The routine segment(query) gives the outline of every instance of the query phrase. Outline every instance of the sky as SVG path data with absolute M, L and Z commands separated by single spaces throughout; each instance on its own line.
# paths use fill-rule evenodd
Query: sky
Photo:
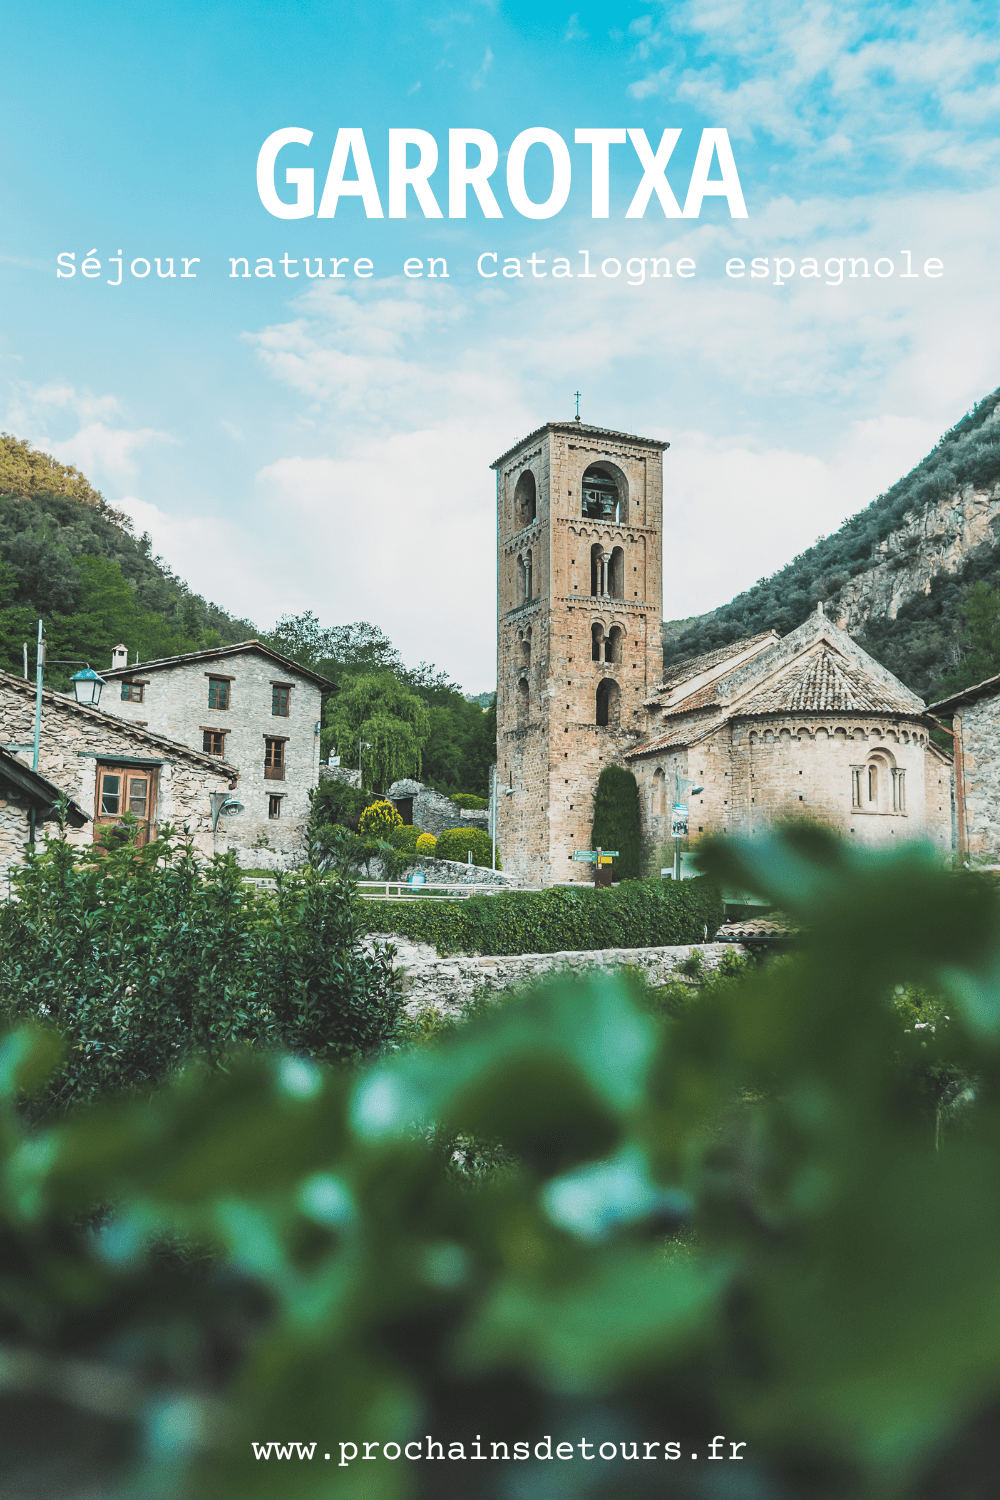
M 829 532 L 904 474 L 975 401 L 998 386 L 1000 33 L 995 6 L 785 3 L 519 4 L 170 3 L 87 7 L 5 0 L 5 103 L 0 124 L 0 427 L 80 468 L 193 589 L 262 629 L 308 608 L 327 626 L 366 619 L 386 630 L 409 665 L 432 661 L 472 693 L 495 684 L 495 458 L 540 424 L 580 414 L 584 422 L 670 441 L 664 461 L 664 617 L 681 618 L 719 606 Z M 632 138 L 609 147 L 608 217 L 593 217 L 591 150 L 576 130 L 640 130 L 654 153 L 665 131 L 680 131 L 662 175 L 682 209 L 704 129 L 727 131 L 747 217 L 722 193 L 705 195 L 697 217 L 668 217 L 655 190 L 640 217 L 625 217 L 645 172 Z M 443 216 L 427 217 L 411 187 L 403 219 L 389 213 L 389 130 L 429 134 L 441 153 L 428 185 Z M 497 142 L 493 218 L 469 189 L 464 219 L 449 211 L 449 131 L 485 131 Z M 284 172 L 313 168 L 318 215 L 276 218 L 258 195 L 257 153 L 276 130 L 312 131 L 278 155 L 274 192 L 288 205 L 304 190 Z M 378 204 L 349 192 L 326 203 L 323 187 L 340 130 L 362 130 Z M 507 158 L 516 136 L 537 128 L 561 136 L 572 170 L 565 206 L 537 218 L 556 186 L 549 147 L 530 146 L 521 198 Z M 275 276 L 229 274 L 270 260 Z

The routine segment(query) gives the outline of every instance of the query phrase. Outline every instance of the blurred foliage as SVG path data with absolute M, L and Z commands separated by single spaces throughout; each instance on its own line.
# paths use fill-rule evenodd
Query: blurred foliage
M 208 868 L 200 867 L 187 843 L 167 827 L 159 838 L 138 849 L 123 823 L 126 837 L 109 840 L 102 855 L 54 840 L 26 856 L 25 867 L 12 879 L 16 899 L 0 907 L 0 1014 L 8 1026 L 27 1017 L 56 1025 L 66 1041 L 63 1057 L 33 1106 L 49 1112 L 105 1094 L 156 1085 L 193 1056 L 215 1069 L 234 1047 L 285 1047 L 303 1055 L 333 1061 L 356 1059 L 384 1048 L 394 1034 L 400 1005 L 392 977 L 391 950 L 359 951 L 359 903 L 351 885 L 307 871 L 278 878 L 275 894 L 254 896 L 243 883 L 243 873 L 232 858 L 218 855 Z
M 362 917 L 369 932 L 406 935 L 409 939 L 432 943 L 442 955 L 454 952 L 499 955 L 656 946 L 700 942 L 713 936 L 724 918 L 721 894 L 716 882 L 701 878 L 682 882 L 632 881 L 610 888 L 595 889 L 581 884 L 578 889 L 552 888 L 541 891 L 504 890 L 454 901 L 364 902 Z M 440 857 L 445 835 L 441 835 L 435 853 Z
M 42 1087 L 60 1048 L 54 1031 L 26 1022 L 0 1048 L 0 1211 L 4 1248 L 0 1385 L 53 1498 L 71 1495 L 80 1412 L 105 1439 L 103 1485 L 88 1492 L 156 1500 L 404 1500 L 575 1500 L 579 1497 L 787 1500 L 985 1500 L 996 1492 L 995 1426 L 1000 1406 L 1000 911 L 995 893 L 975 875 L 942 872 L 929 852 L 853 853 L 807 832 L 706 854 L 713 875 L 788 910 L 807 936 L 795 954 L 704 986 L 697 1003 L 659 1023 L 624 979 L 565 979 L 355 1072 L 297 1058 L 236 1052 L 210 1078 L 198 1067 L 145 1098 L 94 1105 L 31 1129 L 18 1100 Z M 926 1086 L 935 1067 L 963 1072 L 972 1098 L 961 1117 L 938 1130 Z M 632 1443 L 654 1442 L 654 1463 L 631 1462 Z M 459 1452 L 427 1462 L 427 1435 Z M 490 1459 L 492 1442 L 510 1444 L 512 1460 Z M 419 1460 L 391 1449 L 414 1441 Z
M 984 490 L 1000 479 L 999 390 L 977 403 L 908 474 L 842 525 L 837 532 L 817 542 L 771 576 L 760 580 L 728 604 L 689 622 L 669 622 L 664 628 L 664 667 L 772 628 L 784 635 L 802 623 L 820 600 L 835 603 L 843 586 L 851 578 L 885 560 L 880 550 L 882 542 L 901 526 L 907 513 L 917 514 L 969 484 Z M 974 585 L 982 580 L 995 589 L 1000 581 L 996 546 L 976 548 L 958 573 L 936 575 L 928 592 L 904 602 L 893 619 L 871 617 L 857 640 L 864 648 L 918 694 L 929 700 L 944 695 L 946 681 L 959 686 L 981 679 L 962 674 L 961 665 L 970 648 L 960 637 L 960 615 Z

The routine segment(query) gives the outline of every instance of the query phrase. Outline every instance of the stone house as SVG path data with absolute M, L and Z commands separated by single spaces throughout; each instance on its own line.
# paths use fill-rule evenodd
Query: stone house
M 783 639 L 771 631 L 676 665 L 645 706 L 652 722 L 644 739 L 624 752 L 621 760 L 637 775 L 645 837 L 655 848 L 672 849 L 673 804 L 686 805 L 689 843 L 713 833 L 753 834 L 788 816 L 819 820 L 859 845 L 883 847 L 917 838 L 928 839 L 944 854 L 952 847 L 951 758 L 930 740 L 933 725 L 923 702 L 823 614 L 821 605 L 810 619 Z
M 108 684 L 104 695 L 108 712 L 133 725 L 143 726 L 238 768 L 239 798 L 245 809 L 228 827 L 229 845 L 245 850 L 262 845 L 289 855 L 301 853 L 309 811 L 309 791 L 318 784 L 322 697 L 335 688 L 330 680 L 295 663 L 254 639 L 231 645 L 129 665 L 124 645 L 115 649 L 111 669 L 101 674 Z
M 573 863 L 573 851 L 589 849 L 594 793 L 602 767 L 614 762 L 632 768 L 639 782 L 646 838 L 666 854 L 671 848 L 672 811 L 688 785 L 705 785 L 690 806 L 690 842 L 715 831 L 752 833 L 788 813 L 822 820 L 859 843 L 878 844 L 927 836 L 943 851 L 951 848 L 951 759 L 934 745 L 925 705 L 820 612 L 783 640 L 771 631 L 676 665 L 664 682 L 661 642 L 663 457 L 669 443 L 583 424 L 578 420 L 541 426 L 496 459 L 498 521 L 497 794 L 498 844 L 505 868 L 525 884 L 590 879 L 588 866 Z
M 0 872 L 20 861 L 24 846 L 39 825 L 49 832 L 55 819 L 54 805 L 62 793 L 70 799 L 67 839 L 76 846 L 90 844 L 100 828 L 118 822 L 127 810 L 140 821 L 147 839 L 166 823 L 187 827 L 199 854 L 208 859 L 213 853 L 211 794 L 230 794 L 239 777 L 235 766 L 138 726 L 127 725 L 100 709 L 78 704 L 73 697 L 43 689 L 38 774 L 31 770 L 35 712 L 35 684 L 0 671 L 0 744 L 4 751 L 0 778 L 5 806 L 0 809 Z M 219 823 L 218 848 L 223 851 L 230 843 L 225 820 Z
M 949 733 L 953 736 L 955 775 L 956 843 L 959 863 L 1000 864 L 1000 678 L 999 674 L 930 705 L 929 712 L 952 722 Z

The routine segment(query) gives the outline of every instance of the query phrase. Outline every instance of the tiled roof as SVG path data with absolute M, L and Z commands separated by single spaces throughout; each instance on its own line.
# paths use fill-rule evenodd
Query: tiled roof
M 686 697 L 679 700 L 675 703 L 664 707 L 663 712 L 664 719 L 685 715 L 690 712 L 719 706 L 718 699 L 719 680 L 716 679 Z
M 671 749 L 687 747 L 694 744 L 714 733 L 722 721 L 714 718 L 709 723 L 701 722 L 689 725 L 676 726 L 645 741 L 641 742 L 625 753 L 626 760 Z
M 929 705 L 928 711 L 932 713 L 954 711 L 963 701 L 970 702 L 984 696 L 995 696 L 1000 693 L 1000 675 L 995 675 L 978 683 L 965 688 L 946 698 Z
M 66 794 L 57 786 L 33 770 L 21 759 L 0 747 L 0 784 L 12 785 L 37 807 L 43 810 L 43 818 L 53 816 L 60 798 Z M 67 795 L 66 808 L 68 821 L 74 826 L 79 827 L 89 820 L 89 816 L 78 803 Z
M 665 440 L 647 438 L 624 432 L 586 424 L 578 418 L 565 422 L 548 422 L 535 429 L 510 447 L 492 464 L 490 468 L 496 468 L 504 462 L 521 447 L 536 439 L 546 432 L 554 432 L 570 436 L 578 436 L 582 434 L 589 436 L 611 438 L 614 442 L 656 448 L 662 450 L 669 448 L 670 444 Z
M 912 716 L 916 711 L 913 704 L 845 658 L 824 647 L 793 664 L 791 668 L 757 693 L 734 705 L 734 711 L 741 715 L 796 711 L 902 713 Z
M 744 638 L 718 648 L 711 652 L 672 663 L 665 673 L 664 679 L 655 692 L 660 694 L 683 681 L 697 676 L 715 666 L 743 653 L 749 648 L 766 640 L 779 640 L 775 631 L 769 630 L 752 637 Z

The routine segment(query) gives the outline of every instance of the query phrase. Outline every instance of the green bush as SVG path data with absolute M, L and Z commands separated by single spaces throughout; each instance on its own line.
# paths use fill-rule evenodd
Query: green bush
M 467 952 L 495 955 L 688 944 L 712 937 L 724 918 L 720 892 L 714 882 L 703 878 L 677 883 L 660 881 L 628 882 L 615 888 L 595 890 L 582 885 L 578 890 L 555 888 L 540 892 L 507 891 L 454 902 L 409 901 L 401 903 L 366 901 L 362 915 L 368 932 L 395 933 L 434 944 L 440 953 Z
M 620 855 L 613 863 L 613 877 L 618 880 L 639 878 L 642 873 L 642 857 L 638 786 L 634 775 L 630 770 L 614 765 L 603 768 L 599 776 L 594 798 L 594 812 L 591 836 L 591 848 L 615 849 Z
M 310 792 L 311 818 L 314 825 L 339 824 L 357 834 L 360 815 L 378 799 L 373 795 L 332 777 L 322 777 L 318 786 Z
M 458 792 L 449 794 L 452 800 L 463 810 L 487 810 L 489 806 L 488 799 L 469 793 Z
M 396 829 L 404 826 L 402 818 L 392 803 L 387 800 L 378 800 L 369 805 L 359 816 L 358 831 L 361 837 L 385 839 Z
M 406 825 L 401 823 L 389 832 L 387 839 L 396 849 L 411 853 L 416 851 L 418 840 L 422 835 L 422 831 L 417 825 Z
M 415 851 L 421 858 L 436 857 L 437 839 L 433 834 L 427 833 L 422 833 L 418 839 L 415 847 Z
M 89 1107 L 30 1129 L 21 1102 L 43 1084 L 60 1046 L 51 1029 L 26 1024 L 0 1042 L 0 1158 L 4 1341 L 0 1388 L 17 1448 L 17 1493 L 60 1495 L 81 1486 L 53 1482 L 55 1459 L 75 1450 L 87 1493 L 239 1500 L 402 1500 L 444 1495 L 473 1500 L 754 1496 L 756 1500 L 970 1500 L 996 1494 L 996 1404 L 1000 1383 L 1000 1013 L 998 900 L 982 880 L 941 870 L 933 853 L 809 852 L 789 839 L 745 846 L 718 858 L 718 877 L 787 911 L 807 936 L 789 957 L 705 988 L 698 1003 L 663 1027 L 632 1003 L 625 982 L 597 974 L 561 980 L 452 1029 L 418 1016 L 429 1042 L 356 1071 L 242 1051 L 209 1078 L 195 1072 L 142 1098 Z M 908 985 L 943 1002 L 933 1026 L 918 1031 L 893 1003 Z M 959 1067 L 967 1076 L 960 1116 L 934 1080 Z M 429 1434 L 454 1459 L 429 1468 Z M 492 1442 L 526 1445 L 505 1463 Z M 109 1452 L 127 1472 L 98 1471 Z
M 0 1013 L 8 1025 L 30 1018 L 55 1024 L 66 1039 L 65 1059 L 50 1081 L 44 1108 L 61 1108 L 104 1094 L 154 1085 L 195 1056 L 213 1065 L 234 1046 L 281 1047 L 328 1061 L 355 1059 L 389 1044 L 401 1009 L 388 952 L 361 953 L 358 918 L 361 905 L 351 884 L 308 872 L 277 877 L 277 893 L 255 896 L 243 882 L 243 873 L 231 857 L 218 856 L 207 869 L 198 866 L 190 849 L 168 830 L 141 850 L 126 843 L 98 859 L 57 840 L 28 855 L 24 869 L 13 878 L 17 900 L 0 907 Z
M 465 864 L 471 851 L 473 865 L 491 869 L 493 861 L 493 846 L 489 835 L 480 829 L 463 827 L 447 830 L 438 836 L 435 853 L 438 858 L 459 861 Z M 501 869 L 499 857 L 496 862 L 496 868 Z

